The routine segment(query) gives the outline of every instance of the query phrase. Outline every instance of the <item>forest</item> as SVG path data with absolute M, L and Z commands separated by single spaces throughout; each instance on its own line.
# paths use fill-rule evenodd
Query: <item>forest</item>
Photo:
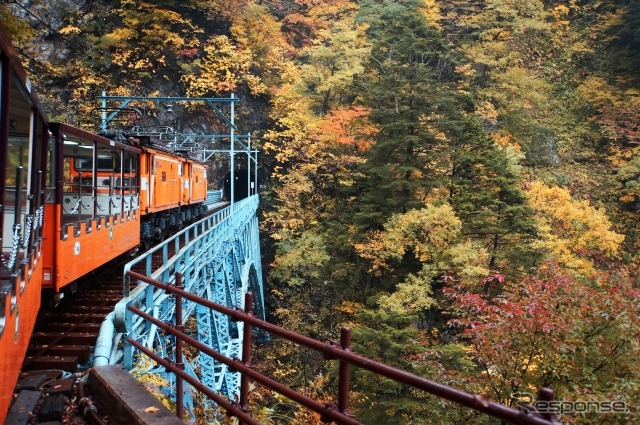
M 515 407 L 541 386 L 551 387 L 559 401 L 623 402 L 627 413 L 562 411 L 562 421 L 572 424 L 624 424 L 640 422 L 640 252 L 640 0 L 582 0 L 155 0 L 36 0 L 1 3 L 0 18 L 12 34 L 50 118 L 96 131 L 90 113 L 99 94 L 131 95 L 239 97 L 237 121 L 241 133 L 251 132 L 261 152 L 261 226 L 266 302 L 271 322 L 320 340 L 336 339 L 342 325 L 353 329 L 353 351 L 419 375 Z M 489 424 L 492 419 L 365 372 L 353 371 L 352 413 L 366 424 Z M 280 381 L 322 400 L 334 395 L 338 369 L 318 356 L 275 339 L 262 347 L 255 367 Z M 293 406 L 287 400 L 256 387 L 251 398 L 264 424 L 321 424 L 320 417 Z M 210 112 L 191 107 L 183 109 L 182 126 L 216 132 Z

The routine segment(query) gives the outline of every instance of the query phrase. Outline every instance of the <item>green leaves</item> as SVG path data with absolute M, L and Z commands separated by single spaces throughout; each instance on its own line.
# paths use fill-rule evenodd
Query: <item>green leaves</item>
M 275 262 L 271 265 L 275 269 L 272 275 L 273 278 L 278 279 L 290 286 L 294 286 L 306 284 L 310 284 L 322 276 L 324 267 L 330 258 L 326 251 L 326 246 L 321 237 L 310 232 L 303 232 L 298 238 L 290 237 L 277 243 L 278 250 L 281 254 L 276 255 Z

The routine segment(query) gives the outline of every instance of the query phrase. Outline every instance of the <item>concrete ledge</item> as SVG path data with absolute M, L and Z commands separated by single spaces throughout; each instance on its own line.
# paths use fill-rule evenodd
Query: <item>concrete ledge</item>
M 111 422 L 130 425 L 180 425 L 184 423 L 179 419 L 157 399 L 140 383 L 134 378 L 120 365 L 110 365 L 91 368 L 87 383 L 89 391 L 97 400 L 101 407 L 106 410 Z

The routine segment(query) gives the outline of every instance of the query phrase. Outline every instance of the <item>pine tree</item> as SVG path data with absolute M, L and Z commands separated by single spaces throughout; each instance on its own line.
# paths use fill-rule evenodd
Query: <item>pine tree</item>
M 472 113 L 473 103 L 471 98 L 460 90 L 461 78 L 455 71 L 456 62 L 444 44 L 437 29 L 409 7 L 394 2 L 381 9 L 377 6 L 367 9 L 363 6 L 361 13 L 370 23 L 370 35 L 375 41 L 366 73 L 360 80 L 361 103 L 371 109 L 370 120 L 379 130 L 361 170 L 363 177 L 355 187 L 360 195 L 355 220 L 361 230 L 380 229 L 390 215 L 421 208 L 428 202 L 450 202 L 463 223 L 463 233 L 472 238 L 481 240 L 492 254 L 489 267 L 499 267 L 503 244 L 524 247 L 534 230 L 525 197 L 517 187 L 518 179 L 503 152 L 494 144 Z M 379 13 L 374 18 L 366 14 L 374 12 Z
M 374 41 L 370 60 L 362 77 L 359 81 L 360 103 L 371 109 L 370 120 L 379 130 L 374 145 L 368 152 L 367 162 L 362 166 L 363 178 L 357 188 L 359 192 L 360 208 L 356 216 L 357 223 L 364 228 L 379 228 L 389 215 L 421 207 L 432 189 L 440 187 L 449 170 L 449 162 L 446 135 L 442 133 L 438 123 L 444 116 L 454 84 L 453 64 L 436 30 L 430 27 L 424 18 L 409 7 L 393 2 L 381 7 L 364 2 L 362 6 L 361 19 L 370 25 L 369 35 Z

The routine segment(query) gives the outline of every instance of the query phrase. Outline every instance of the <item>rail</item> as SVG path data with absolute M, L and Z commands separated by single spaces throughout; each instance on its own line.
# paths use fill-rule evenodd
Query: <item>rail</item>
M 237 417 L 241 424 L 260 424 L 248 414 L 249 379 L 254 381 L 321 415 L 322 421 L 350 425 L 361 425 L 359 421 L 349 414 L 350 367 L 355 366 L 424 391 L 439 397 L 510 423 L 529 425 L 550 425 L 559 423 L 552 414 L 538 414 L 514 409 L 491 401 L 483 397 L 452 388 L 364 357 L 352 352 L 350 348 L 351 333 L 349 328 L 341 328 L 341 344 L 321 342 L 259 319 L 253 315 L 253 295 L 249 292 L 245 295 L 244 308 L 232 309 L 203 298 L 184 290 L 181 273 L 176 273 L 173 284 L 164 283 L 128 270 L 128 276 L 146 283 L 175 296 L 176 314 L 175 323 L 166 323 L 133 306 L 127 307 L 131 312 L 175 338 L 177 347 L 175 361 L 170 361 L 129 338 L 129 343 L 176 375 L 176 414 L 183 418 L 182 388 L 184 380 L 226 410 L 228 415 Z M 326 359 L 339 361 L 339 377 L 337 405 L 327 405 L 306 396 L 257 372 L 250 367 L 252 326 L 323 354 Z M 223 314 L 235 321 L 244 322 L 243 334 L 242 359 L 227 357 L 200 342 L 184 332 L 182 309 L 183 299 Z M 231 402 L 205 386 L 184 371 L 182 343 L 188 344 L 241 374 L 239 402 Z M 537 394 L 545 401 L 553 401 L 553 390 L 542 387 Z

